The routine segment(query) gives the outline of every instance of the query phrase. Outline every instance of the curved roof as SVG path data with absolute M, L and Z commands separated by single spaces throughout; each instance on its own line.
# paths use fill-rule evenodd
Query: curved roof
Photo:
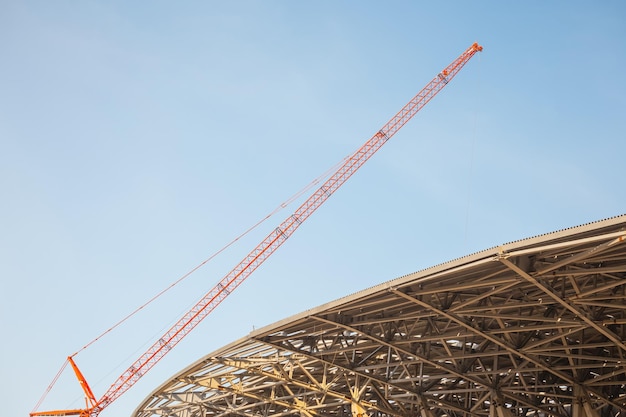
M 626 215 L 621 216 L 506 244 L 383 283 L 262 328 L 206 356 L 177 374 L 150 394 L 134 413 L 134 417 L 162 416 L 253 416 L 276 417 L 288 415 L 319 416 L 406 416 L 437 417 L 460 416 L 518 416 L 597 417 L 625 415 L 626 400 Z

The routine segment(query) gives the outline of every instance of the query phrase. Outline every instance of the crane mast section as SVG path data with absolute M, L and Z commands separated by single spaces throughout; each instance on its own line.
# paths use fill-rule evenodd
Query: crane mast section
M 285 242 L 312 213 L 316 210 L 336 191 L 420 110 L 454 77 L 476 52 L 482 51 L 482 47 L 475 43 L 434 78 L 377 132 L 346 160 L 342 166 L 309 197 L 293 214 L 288 217 L 261 242 L 238 264 L 226 275 L 115 381 L 94 407 L 83 410 L 64 410 L 76 415 L 75 411 L 81 411 L 80 415 L 95 417 L 108 405 L 129 389 L 164 356 L 189 333 L 231 293 Z M 31 416 L 61 415 L 57 412 L 31 413 Z

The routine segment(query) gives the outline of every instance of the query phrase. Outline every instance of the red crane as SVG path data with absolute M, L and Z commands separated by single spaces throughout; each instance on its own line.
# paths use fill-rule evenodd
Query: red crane
M 68 359 L 87 398 L 87 408 L 80 409 L 33 412 L 29 416 L 64 416 L 77 415 L 81 417 L 96 417 L 109 405 L 129 389 L 177 344 L 188 334 L 236 288 L 282 245 L 311 214 L 318 208 L 338 189 L 378 150 L 396 133 L 447 84 L 476 53 L 482 51 L 482 46 L 474 43 L 449 65 L 439 73 L 389 121 L 344 162 L 342 166 L 290 216 L 286 219 L 259 244 L 231 271 L 203 297 L 116 380 L 98 401 L 70 355 Z

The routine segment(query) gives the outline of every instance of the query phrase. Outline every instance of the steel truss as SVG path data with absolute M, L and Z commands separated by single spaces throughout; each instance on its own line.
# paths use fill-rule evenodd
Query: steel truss
M 484 417 L 543 416 L 568 417 L 618 417 L 626 414 L 626 215 L 503 245 L 387 282 L 262 328 L 196 362 L 153 392 L 133 414 L 137 417 L 165 416 L 180 417 L 279 417 L 288 415 L 346 417 Z

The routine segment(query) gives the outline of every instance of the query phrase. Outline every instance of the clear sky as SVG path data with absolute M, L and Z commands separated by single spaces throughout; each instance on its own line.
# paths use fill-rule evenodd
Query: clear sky
M 443 68 L 475 41 L 485 47 L 456 78 L 309 219 L 295 235 L 146 376 L 101 415 L 128 416 L 152 390 L 192 362 L 259 327 L 385 281 L 497 245 L 626 213 L 624 167 L 626 120 L 626 3 L 619 1 L 462 1 L 440 2 L 400 1 L 32 1 L 0 3 L 0 279 L 0 317 L 3 334 L 0 354 L 2 416 L 27 416 L 66 358 L 219 249 L 359 147 Z M 146 348 L 302 202 L 302 198 L 274 216 L 134 318 L 75 357 L 98 398 Z M 82 391 L 68 369 L 42 408 L 82 407 Z

